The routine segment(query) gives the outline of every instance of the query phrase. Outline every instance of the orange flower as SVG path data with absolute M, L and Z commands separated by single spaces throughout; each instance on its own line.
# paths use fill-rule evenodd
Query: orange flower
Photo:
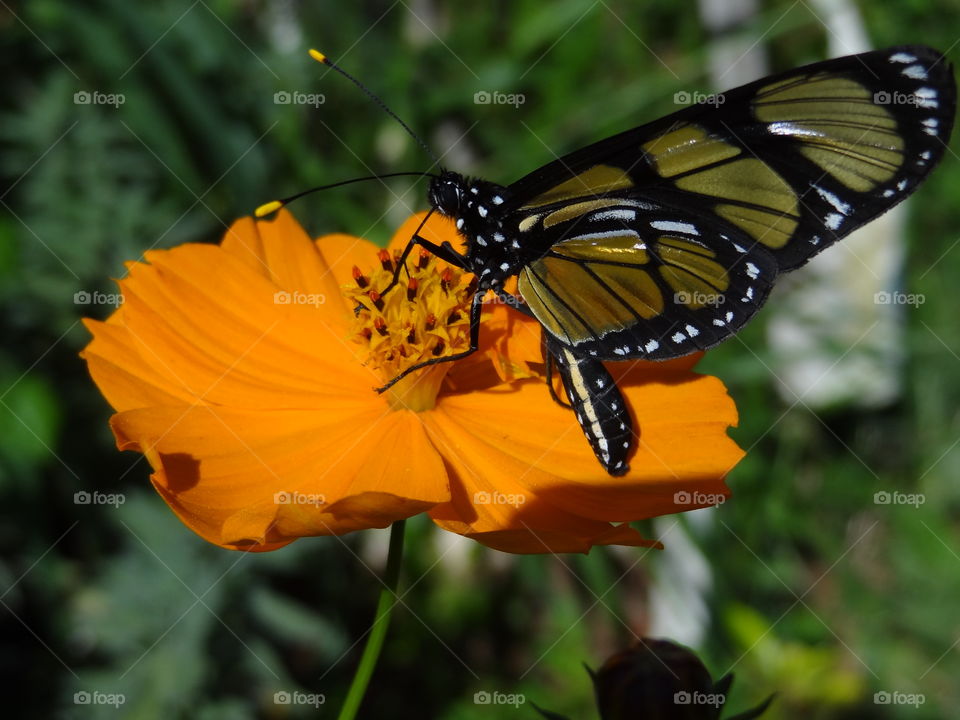
M 285 209 L 271 221 L 242 218 L 229 229 L 220 245 L 191 244 L 146 254 L 119 283 L 125 302 L 106 322 L 85 321 L 95 337 L 82 354 L 98 387 L 116 411 L 110 421 L 119 449 L 143 452 L 153 468 L 152 484 L 183 522 L 208 541 L 231 549 L 274 550 L 300 537 L 347 533 L 427 512 L 437 525 L 503 551 L 522 553 L 586 551 L 598 544 L 653 545 L 626 522 L 703 506 L 705 495 L 728 495 L 722 477 L 743 455 L 725 433 L 738 417 L 720 381 L 690 372 L 696 358 L 653 364 L 639 362 L 612 366 L 634 411 L 640 438 L 628 475 L 612 478 L 599 466 L 572 413 L 554 403 L 543 383 L 539 325 L 496 303 L 485 309 L 480 351 L 464 361 L 440 364 L 413 374 L 381 396 L 372 390 L 412 363 L 468 348 L 469 276 L 427 255 L 414 252 L 398 286 L 382 297 L 370 291 L 387 286 L 397 254 L 424 216 L 414 216 L 399 229 L 387 253 L 351 235 L 327 235 L 313 242 Z M 434 215 L 421 234 L 435 242 L 459 242 L 453 224 Z

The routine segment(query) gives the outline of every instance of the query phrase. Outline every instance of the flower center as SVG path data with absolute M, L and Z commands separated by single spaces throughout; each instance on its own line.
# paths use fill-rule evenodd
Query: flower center
M 344 295 L 358 306 L 353 327 L 354 340 L 366 348 L 367 356 L 363 362 L 377 369 L 386 383 L 413 365 L 469 349 L 469 308 L 477 281 L 463 282 L 464 273 L 445 264 L 441 267 L 432 254 L 421 250 L 415 263 L 407 262 L 408 273 L 401 270 L 396 285 L 385 294 L 380 294 L 392 281 L 400 256 L 381 249 L 378 254 L 379 268 L 366 275 L 357 266 L 353 268 L 354 283 L 343 287 Z M 434 407 L 440 386 L 450 367 L 450 363 L 439 363 L 410 374 L 387 391 L 391 407 L 421 411 Z

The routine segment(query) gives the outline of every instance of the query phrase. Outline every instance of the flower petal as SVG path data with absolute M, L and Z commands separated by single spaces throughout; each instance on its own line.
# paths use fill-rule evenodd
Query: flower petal
M 129 276 L 120 282 L 125 299 L 121 318 L 145 364 L 167 382 L 168 392 L 179 396 L 186 393 L 204 402 L 241 407 L 276 407 L 315 406 L 314 393 L 351 387 L 368 391 L 379 378 L 353 361 L 353 348 L 338 330 L 343 306 L 276 304 L 277 286 L 214 245 L 185 245 L 172 250 L 146 253 L 152 264 L 132 263 Z
M 729 493 L 722 478 L 744 454 L 726 434 L 726 429 L 736 423 L 736 409 L 717 379 L 691 373 L 684 368 L 685 363 L 623 363 L 610 366 L 633 412 L 640 436 L 629 474 L 614 478 L 602 471 L 572 413 L 554 403 L 541 382 L 529 381 L 486 391 L 442 397 L 436 409 L 424 416 L 432 437 L 454 471 L 451 504 L 436 508 L 430 515 L 443 527 L 468 535 L 521 528 L 537 532 L 570 523 L 570 516 L 584 522 L 624 522 L 693 509 L 711 503 L 695 499 L 712 497 L 714 503 Z M 523 544 L 526 552 L 539 552 L 531 544 Z
M 301 536 L 338 534 L 369 527 L 385 527 L 394 521 L 426 510 L 450 498 L 443 464 L 413 412 L 386 412 L 374 404 L 330 397 L 321 410 L 241 410 L 207 406 L 152 408 L 121 412 L 110 420 L 120 449 L 142 451 L 152 464 L 154 486 L 187 525 L 210 542 L 235 549 L 272 549 Z
M 190 393 L 170 382 L 169 378 L 152 367 L 135 348 L 136 341 L 127 329 L 121 324 L 84 319 L 84 325 L 95 337 L 80 354 L 87 362 L 89 371 L 97 386 L 114 409 L 121 410 L 160 405 L 173 405 L 193 402 L 194 398 Z
M 327 303 L 340 296 L 340 283 L 322 253 L 289 211 L 283 208 L 271 219 L 253 220 L 246 218 L 236 221 L 226 232 L 220 247 L 258 273 L 269 279 L 281 290 L 294 291 L 307 295 L 323 297 Z M 347 323 L 348 316 L 332 316 L 327 321 Z

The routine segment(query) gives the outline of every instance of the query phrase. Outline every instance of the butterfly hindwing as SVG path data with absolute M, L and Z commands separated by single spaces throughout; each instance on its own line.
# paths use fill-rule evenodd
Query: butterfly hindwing
M 581 218 L 576 226 L 577 233 L 555 242 L 544 256 L 530 263 L 520 272 L 518 287 L 528 305 L 552 337 L 579 355 L 618 359 L 633 357 L 663 359 L 709 348 L 738 330 L 761 307 L 778 273 L 775 257 L 761 245 L 706 218 L 663 211 L 648 204 L 643 210 L 628 205 L 600 210 Z
M 938 53 L 926 47 L 906 46 L 822 62 L 763 79 L 717 96 L 722 102 L 695 106 L 587 147 L 543 167 L 510 186 L 511 197 L 504 211 L 528 259 L 520 276 L 521 292 L 547 331 L 563 344 L 605 359 L 673 357 L 710 346 L 735 332 L 761 304 L 777 272 L 792 269 L 905 198 L 941 158 L 953 123 L 955 87 L 951 69 Z M 722 304 L 672 302 L 683 294 L 721 295 Z

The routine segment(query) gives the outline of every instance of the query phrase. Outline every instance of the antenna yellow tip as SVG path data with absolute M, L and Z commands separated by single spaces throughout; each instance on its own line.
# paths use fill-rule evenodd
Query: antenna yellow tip
M 327 56 L 315 49 L 310 49 L 309 54 L 313 59 L 321 63 L 327 63 Z
M 266 203 L 260 206 L 254 211 L 254 215 L 258 218 L 262 218 L 270 214 L 283 207 L 283 202 L 275 200 Z

